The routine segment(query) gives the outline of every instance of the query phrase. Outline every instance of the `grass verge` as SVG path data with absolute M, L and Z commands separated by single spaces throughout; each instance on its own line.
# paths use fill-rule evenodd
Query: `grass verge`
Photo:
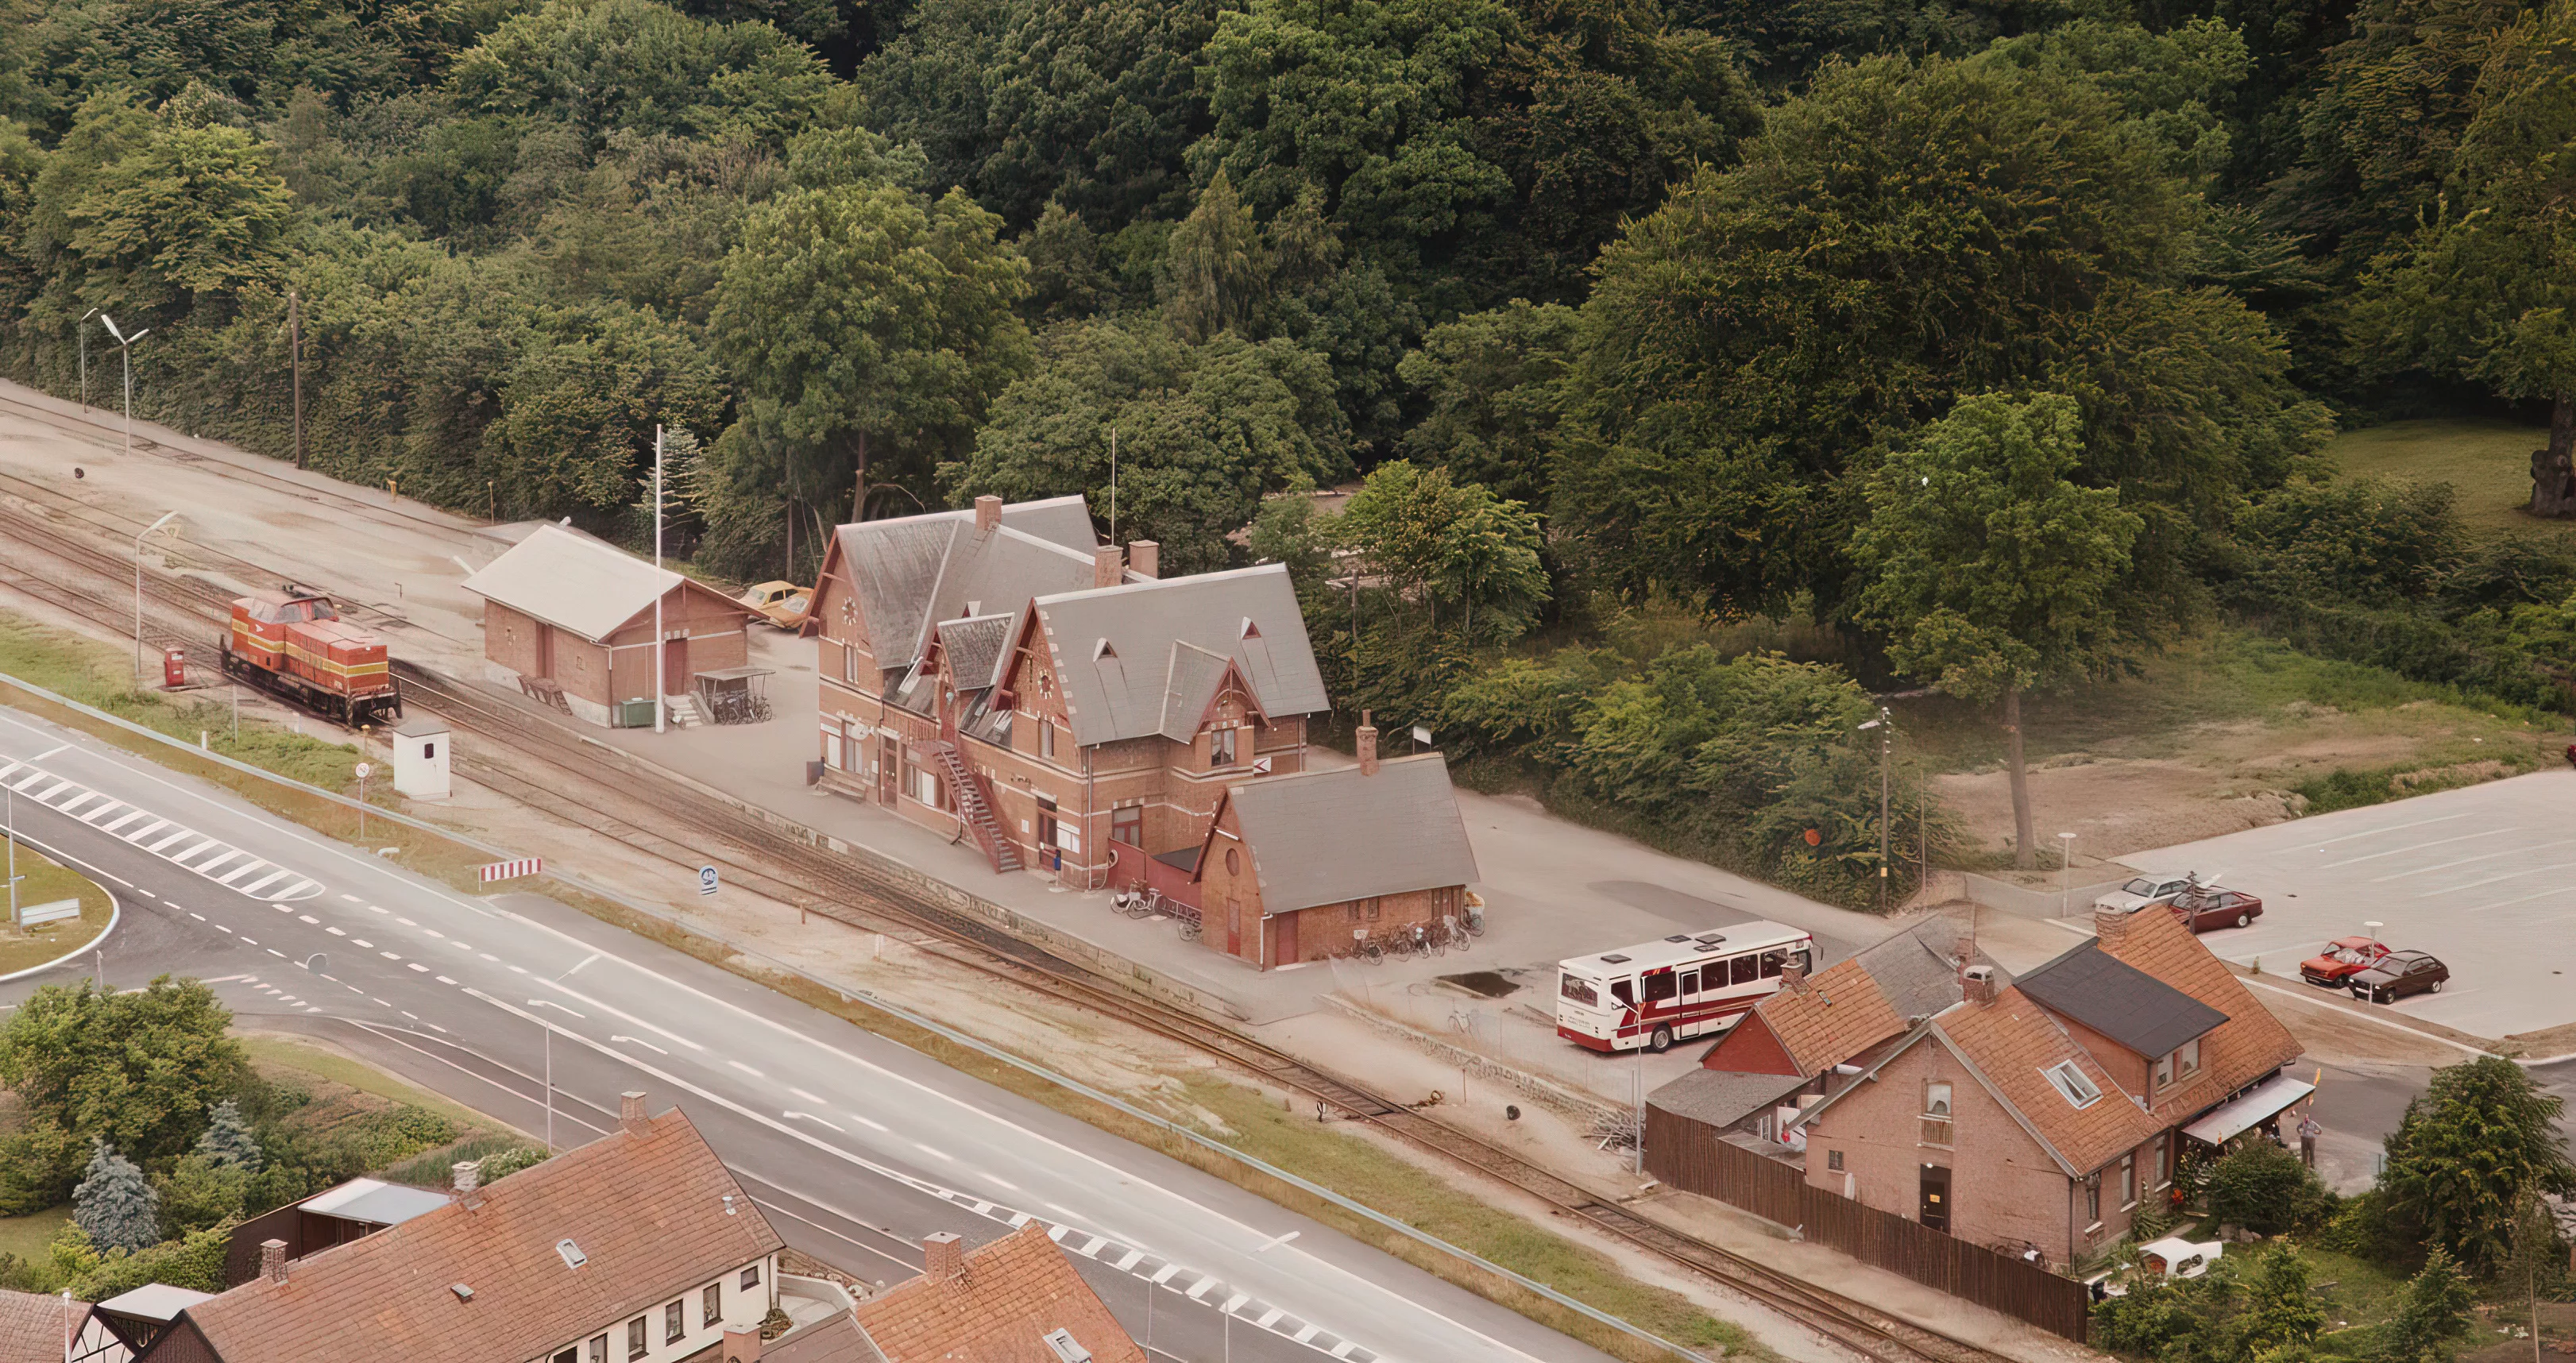
M 16 897 L 21 908 L 75 898 L 81 902 L 80 918 L 42 924 L 22 934 L 8 927 L 5 897 L 0 897 L 0 976 L 37 967 L 79 951 L 102 934 L 111 918 L 112 906 L 109 893 L 89 879 L 56 863 L 31 846 L 20 843 L 14 853 L 15 873 L 21 877 Z
M 64 1206 L 18 1217 L 0 1218 L 0 1256 L 14 1256 L 21 1260 L 36 1262 L 47 1259 L 51 1242 L 71 1217 L 70 1207 Z
M 2465 524 L 2479 531 L 2521 531 L 2557 536 L 2576 536 L 2576 524 L 2533 517 L 2526 511 L 2531 496 L 2530 453 L 2548 443 L 2546 426 L 2524 426 L 2496 420 L 2406 420 L 2344 432 L 2331 440 L 2325 451 L 2343 474 L 2451 483 L 2458 492 L 2458 509 Z
M 236 1031 L 236 1036 L 254 1063 L 265 1072 L 280 1070 L 297 1072 L 400 1103 L 431 1110 L 464 1128 L 489 1129 L 500 1123 L 443 1096 L 428 1092 L 361 1060 L 299 1040 L 253 1031 Z

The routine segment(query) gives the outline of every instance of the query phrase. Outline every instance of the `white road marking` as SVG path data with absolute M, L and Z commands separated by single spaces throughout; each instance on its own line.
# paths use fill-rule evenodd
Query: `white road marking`
M 634 1045 L 652 1051 L 656 1054 L 668 1056 L 668 1052 L 657 1046 L 637 1038 L 621 1035 L 612 1035 L 611 1042 Z
M 443 976 L 435 976 L 434 978 L 441 984 L 453 986 L 457 984 L 457 981 L 451 978 Z
M 101 825 L 102 831 L 113 834 L 125 825 L 139 819 L 149 817 L 147 812 L 138 809 L 132 811 L 109 824 Z
M 2465 835 L 2381 851 L 2323 864 L 2317 869 L 2333 869 L 2393 855 L 2400 855 L 2432 847 L 2522 831 L 2517 825 Z
M 890 1129 L 884 1125 L 866 1117 L 853 1114 L 843 1114 L 850 1116 L 850 1119 L 861 1125 L 882 1133 L 890 1133 Z
M 765 1078 L 765 1073 L 737 1060 L 728 1060 L 728 1066 L 755 1077 Z
M 2515 899 L 2469 908 L 2461 911 L 2468 913 L 2486 912 L 2497 908 L 2508 907 L 2576 890 L 2576 886 L 2559 886 Z
M 2317 846 L 2321 853 L 2325 848 L 2341 842 L 2362 838 L 2375 838 L 2392 832 L 2451 821 L 2472 816 L 2466 812 L 2388 825 L 2331 839 Z
M 782 1117 L 789 1120 L 807 1120 L 840 1134 L 846 1134 L 841 1127 L 814 1115 L 795 1111 L 782 1111 Z
M 792 1095 L 807 1102 L 820 1103 L 825 1101 L 818 1096 L 800 1088 L 791 1086 L 787 1089 Z
M 2370 883 L 2376 884 L 2413 875 L 2418 875 L 2508 857 L 2527 855 L 2553 845 L 2543 844 L 2537 847 L 2520 847 L 2442 863 L 2436 865 L 2374 878 Z M 2564 847 L 2565 843 L 2553 844 Z
M 954 1162 L 955 1156 L 928 1144 L 914 1141 L 915 1148 L 920 1151 L 943 1161 Z

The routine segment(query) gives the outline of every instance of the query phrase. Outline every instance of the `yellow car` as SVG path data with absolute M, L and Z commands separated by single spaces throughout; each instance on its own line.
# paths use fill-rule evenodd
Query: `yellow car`
M 791 632 L 799 630 L 805 622 L 810 608 L 812 595 L 811 590 L 785 581 L 770 581 L 750 587 L 738 600 L 775 626 Z

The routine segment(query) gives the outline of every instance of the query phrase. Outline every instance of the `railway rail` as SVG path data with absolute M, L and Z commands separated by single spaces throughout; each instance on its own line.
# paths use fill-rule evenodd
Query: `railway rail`
M 738 805 L 677 782 L 620 750 L 580 736 L 534 709 L 396 660 L 408 697 L 518 760 L 460 756 L 459 772 L 497 792 L 690 870 L 710 860 L 728 867 L 745 888 L 862 930 L 886 932 L 940 952 L 947 960 L 1110 1017 L 1230 1063 L 1472 1172 L 1493 1178 L 1607 1234 L 1696 1272 L 1807 1325 L 1821 1335 L 1880 1363 L 2002 1363 L 2001 1356 L 1653 1222 L 1484 1139 L 1176 1005 L 1144 996 L 984 922 L 920 899 L 892 877 L 788 835 Z M 121 630 L 129 625 L 130 560 L 0 499 L 0 542 L 17 543 L 73 573 L 0 562 L 0 583 Z M 146 591 L 160 611 L 211 630 L 228 618 L 230 594 L 212 584 L 180 574 L 149 571 Z M 76 519 L 112 534 L 122 533 L 91 507 Z M 247 561 L 224 555 L 242 575 L 275 576 Z M 101 580 L 108 590 L 73 586 L 72 577 Z

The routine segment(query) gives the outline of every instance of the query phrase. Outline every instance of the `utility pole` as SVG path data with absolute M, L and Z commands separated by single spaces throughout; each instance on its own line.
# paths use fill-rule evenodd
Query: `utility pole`
M 140 556 L 144 539 L 174 519 L 179 513 L 174 510 L 165 514 L 136 536 L 134 544 L 134 600 L 135 680 L 139 686 L 143 675 L 142 612 L 143 571 Z
M 1113 428 L 1109 434 L 1110 501 L 1109 512 L 1109 537 L 1112 544 L 1117 543 L 1117 433 Z
M 5 809 L 5 813 L 0 815 L 7 822 L 7 870 L 9 897 L 9 921 L 12 929 L 19 929 L 19 876 L 15 869 L 14 802 L 14 788 L 0 781 L 0 790 L 7 793 L 0 796 L 0 809 Z
M 1882 782 L 1880 811 L 1881 843 L 1878 869 L 1880 882 L 1880 910 L 1883 915 L 1888 909 L 1891 864 L 1890 821 L 1890 765 L 1892 758 L 1892 717 L 1888 707 L 1881 705 L 1879 717 L 1858 726 L 1861 731 L 1879 729 L 1882 740 Z
M 854 499 L 851 520 L 854 524 L 864 519 L 864 503 L 866 492 L 865 476 L 868 456 L 867 437 L 864 431 L 858 434 L 857 467 L 854 476 Z M 791 562 L 790 578 L 794 579 Z
M 295 465 L 301 471 L 307 467 L 304 433 L 304 408 L 301 384 L 300 301 L 296 291 L 290 290 L 288 322 L 292 379 Z
M 84 316 L 78 328 L 80 358 L 79 381 L 82 415 L 86 417 L 87 405 L 86 354 L 86 328 L 90 318 L 97 316 L 100 310 L 92 307 Z
M 124 453 L 130 457 L 132 451 L 131 432 L 131 409 L 132 389 L 130 356 L 131 346 L 149 334 L 149 328 L 139 331 L 130 337 L 125 336 L 114 324 L 111 316 L 101 311 L 100 319 L 119 343 L 120 353 L 123 359 L 124 393 Z
M 666 593 L 663 582 L 663 503 L 664 443 L 663 427 L 657 422 L 655 440 L 655 460 L 653 480 L 654 514 L 654 564 L 657 593 L 655 603 L 654 705 L 655 709 L 654 731 L 657 735 L 666 732 L 665 702 L 666 688 L 665 666 L 666 648 L 663 604 Z

